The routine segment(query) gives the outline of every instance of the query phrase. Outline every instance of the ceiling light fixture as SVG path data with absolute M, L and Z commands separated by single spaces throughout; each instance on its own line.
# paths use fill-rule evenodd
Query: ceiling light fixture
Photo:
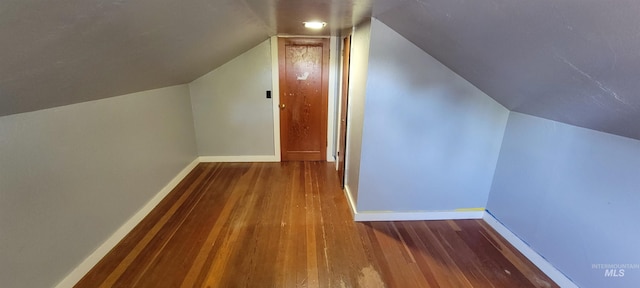
M 313 29 L 321 29 L 327 25 L 327 23 L 325 22 L 313 21 L 309 21 L 307 22 L 303 22 L 303 23 L 306 28 Z

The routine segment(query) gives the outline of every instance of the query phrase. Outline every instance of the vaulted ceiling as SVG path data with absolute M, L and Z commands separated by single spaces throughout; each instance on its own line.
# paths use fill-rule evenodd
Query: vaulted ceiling
M 314 35 L 300 26 L 302 21 L 319 18 L 330 24 L 320 35 L 337 34 L 372 15 L 398 32 L 511 110 L 624 136 L 640 139 L 640 76 L 640 16 L 640 2 L 628 0 L 593 1 L 575 0 L 544 0 L 536 1 L 514 0 L 177 0 L 70 0 L 50 1 L 28 0 L 4 0 L 0 4 L 0 116 L 64 105 L 190 82 L 275 34 Z
M 631 0 L 611 0 L 607 1 L 573 0 L 403 0 L 401 4 L 376 16 L 382 21 L 511 110 L 619 135 L 640 139 L 640 16 L 640 2 Z
M 371 1 L 313 0 L 138 0 L 134 1 L 116 0 L 66 0 L 52 1 L 30 0 L 2 0 L 0 6 L 0 116 L 64 105 L 190 82 L 277 33 L 288 34 L 315 34 L 302 29 L 302 21 L 318 18 L 331 23 L 320 34 L 337 33 L 370 16 Z

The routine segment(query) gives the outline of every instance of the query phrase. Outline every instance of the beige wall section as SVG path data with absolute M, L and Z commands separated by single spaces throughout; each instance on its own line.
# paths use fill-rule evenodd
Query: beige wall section
M 271 53 L 270 40 L 266 40 L 257 46 L 189 84 L 192 104 L 198 151 L 200 156 L 255 156 L 274 155 L 274 126 L 272 106 L 272 99 L 267 99 L 265 94 L 267 90 L 272 90 Z
M 350 63 L 349 97 L 347 137 L 346 181 L 345 185 L 350 193 L 354 201 L 357 201 L 362 139 L 367 76 L 371 28 L 371 23 L 369 20 L 353 28 Z
M 182 85 L 39 111 L 0 117 L 0 282 L 2 287 L 52 287 L 68 274 L 157 193 L 196 157 L 188 87 Z

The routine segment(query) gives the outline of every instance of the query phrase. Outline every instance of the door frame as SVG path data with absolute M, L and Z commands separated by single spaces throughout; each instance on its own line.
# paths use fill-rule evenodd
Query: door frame
M 348 129 L 348 119 L 349 87 L 350 65 L 351 47 L 352 35 L 350 32 L 348 35 L 341 38 L 342 42 L 341 67 L 340 91 L 338 103 L 339 108 L 337 114 L 338 123 L 337 128 L 337 132 L 336 159 L 336 164 L 338 172 L 339 180 L 341 184 L 341 188 L 345 188 L 346 170 L 346 157 Z
M 277 35 L 270 38 L 272 67 L 271 71 L 272 77 L 272 101 L 274 156 L 277 162 L 281 162 L 282 158 L 280 138 L 280 110 L 279 106 L 280 102 L 279 75 L 279 57 L 278 38 L 317 38 L 330 39 L 329 50 L 329 66 L 327 110 L 327 127 L 326 132 L 327 134 L 326 161 L 332 162 L 335 161 L 335 156 L 337 141 L 336 136 L 337 130 L 336 126 L 337 118 L 337 98 L 339 86 L 338 75 L 340 62 L 339 52 L 336 48 L 340 43 L 340 37 L 318 36 Z
M 278 42 L 278 36 L 272 36 L 270 40 L 271 48 L 271 61 L 272 65 L 271 69 L 272 79 L 272 94 L 273 126 L 274 136 L 273 134 L 274 146 L 274 153 L 276 158 L 278 162 L 282 161 L 281 157 L 280 136 L 280 113 L 279 102 L 280 98 L 279 79 Z

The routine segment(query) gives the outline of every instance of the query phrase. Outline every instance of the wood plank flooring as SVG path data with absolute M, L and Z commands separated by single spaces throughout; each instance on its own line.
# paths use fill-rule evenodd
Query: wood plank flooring
M 374 287 L 559 287 L 481 220 L 389 222 L 355 223 L 352 218 L 332 164 L 319 162 L 286 162 L 282 163 L 201 163 L 122 241 L 74 287 Z

